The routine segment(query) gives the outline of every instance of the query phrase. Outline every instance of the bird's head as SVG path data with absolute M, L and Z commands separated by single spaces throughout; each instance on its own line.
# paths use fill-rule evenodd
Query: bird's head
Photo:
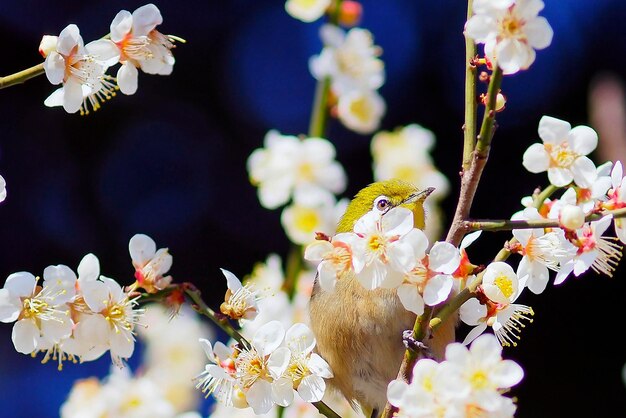
M 424 229 L 425 225 L 425 217 L 423 205 L 424 201 L 434 190 L 434 188 L 428 188 L 420 190 L 412 184 L 398 179 L 393 179 L 384 181 L 373 183 L 360 190 L 352 200 L 348 206 L 338 225 L 337 229 L 337 233 L 353 231 L 354 223 L 372 209 L 384 213 L 395 207 L 404 207 L 412 211 L 414 215 L 414 226 L 420 229 Z

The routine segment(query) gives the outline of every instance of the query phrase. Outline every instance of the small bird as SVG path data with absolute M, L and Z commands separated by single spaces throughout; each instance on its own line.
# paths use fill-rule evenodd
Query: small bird
M 339 279 L 333 292 L 323 291 L 316 278 L 309 304 L 311 327 L 316 337 L 318 353 L 331 365 L 334 376 L 329 382 L 332 387 L 340 392 L 354 407 L 358 404 L 366 416 L 377 417 L 382 411 L 387 401 L 386 395 L 388 383 L 396 377 L 402 361 L 405 348 L 403 341 L 403 331 L 412 329 L 417 316 L 403 307 L 394 289 L 379 289 L 371 290 L 364 288 L 353 274 Z M 424 229 L 426 220 L 423 204 L 434 188 L 420 190 L 412 184 L 396 179 L 372 183 L 359 191 L 348 206 L 337 227 L 337 233 L 352 231 L 357 220 L 375 207 L 381 213 L 398 206 L 412 210 L 414 217 L 414 227 Z M 427 345 L 435 358 L 442 358 L 446 345 L 454 340 L 455 321 L 446 321 L 437 330 Z

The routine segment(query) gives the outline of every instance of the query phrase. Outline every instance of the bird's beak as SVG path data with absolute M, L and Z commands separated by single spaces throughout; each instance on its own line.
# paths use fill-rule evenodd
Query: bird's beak
M 410 203 L 414 203 L 419 201 L 423 201 L 436 189 L 432 187 L 430 187 L 425 189 L 418 192 L 412 194 L 406 199 L 401 203 L 405 204 Z

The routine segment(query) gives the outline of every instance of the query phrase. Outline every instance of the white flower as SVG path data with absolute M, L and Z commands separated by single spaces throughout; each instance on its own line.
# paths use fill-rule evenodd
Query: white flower
M 173 38 L 162 34 L 155 29 L 163 20 L 159 9 L 153 4 L 147 4 L 135 10 L 132 14 L 125 10 L 120 11 L 115 17 L 110 26 L 111 40 L 119 47 L 121 65 L 117 74 L 118 84 L 121 92 L 128 95 L 136 93 L 138 82 L 138 68 L 149 74 L 169 75 L 172 71 L 175 60 L 171 52 Z
M 338 99 L 337 110 L 337 116 L 344 126 L 360 134 L 368 134 L 374 132 L 379 128 L 381 120 L 386 110 L 386 105 L 382 97 L 374 90 L 362 90 L 355 89 L 340 95 Z
M 579 206 L 571 205 L 564 205 L 561 209 L 559 215 L 559 225 L 568 230 L 576 230 L 580 228 L 584 225 L 585 221 L 585 214 L 583 210 Z
M 44 63 L 44 70 L 49 81 L 54 85 L 63 84 L 61 88 L 52 93 L 43 103 L 48 106 L 62 106 L 69 113 L 76 113 L 84 104 L 84 99 L 98 93 L 102 90 L 106 96 L 113 92 L 112 84 L 106 82 L 104 73 L 108 67 L 115 64 L 119 58 L 119 53 L 111 41 L 102 39 L 92 42 L 85 46 L 76 25 L 70 23 L 60 34 L 57 39 L 56 50 L 49 52 Z
M 304 324 L 300 323 L 296 323 L 287 330 L 285 338 L 285 343 L 291 353 L 289 364 L 282 378 L 287 379 L 290 386 L 297 391 L 300 397 L 306 402 L 317 402 L 323 399 L 326 387 L 325 379 L 333 378 L 333 374 L 328 363 L 317 354 L 313 352 L 316 342 L 313 332 Z M 290 404 L 294 395 L 284 391 L 286 405 Z
M 305 245 L 311 243 L 315 238 L 316 232 L 322 232 L 328 235 L 333 234 L 341 214 L 337 209 L 336 199 L 332 194 L 325 190 L 309 186 L 303 186 L 295 190 L 292 205 L 285 207 L 281 215 L 281 223 L 287 235 L 292 242 L 301 245 Z
M 466 23 L 465 32 L 478 43 L 483 43 L 485 52 L 488 58 L 502 69 L 504 74 L 513 74 L 521 70 L 527 69 L 535 60 L 535 49 L 543 49 L 550 45 L 553 35 L 553 31 L 546 19 L 537 15 L 544 7 L 542 0 L 476 0 L 473 4 L 474 15 Z
M 220 402 L 228 406 L 233 406 L 233 396 L 237 387 L 235 363 L 233 351 L 220 342 L 216 342 L 214 348 L 208 340 L 200 338 L 199 341 L 209 361 L 206 365 L 204 371 L 194 379 L 198 382 L 196 388 L 200 389 L 207 397 L 212 394 Z
M 102 276 L 97 280 L 85 282 L 82 286 L 82 293 L 85 303 L 92 313 L 80 321 L 81 331 L 89 336 L 82 335 L 77 331 L 79 338 L 90 340 L 91 346 L 101 353 L 101 347 L 104 346 L 110 349 L 113 362 L 121 367 L 123 359 L 129 358 L 133 354 L 135 341 L 134 334 L 134 328 L 144 310 L 135 308 L 137 303 L 136 299 L 130 299 L 115 280 Z
M 537 143 L 530 146 L 523 155 L 523 166 L 532 173 L 539 173 L 547 170 L 550 183 L 558 187 L 566 186 L 573 181 L 581 188 L 591 188 L 598 176 L 595 164 L 586 156 L 596 148 L 598 139 L 597 133 L 589 127 L 581 125 L 572 129 L 568 122 L 544 115 L 539 124 L 539 137 L 543 140 L 543 144 Z
M 245 394 L 246 400 L 256 414 L 268 413 L 274 403 L 283 404 L 285 387 L 279 379 L 287 368 L 290 358 L 290 350 L 285 347 L 280 347 L 285 335 L 285 331 L 281 323 L 277 321 L 272 321 L 259 328 L 251 342 L 252 346 L 250 350 L 245 349 L 240 352 L 235 361 L 236 375 L 239 385 Z
M 354 231 L 359 238 L 353 242 L 353 265 L 359 281 L 366 289 L 387 288 L 395 288 L 402 283 L 404 275 L 411 271 L 416 265 L 418 256 L 422 254 L 428 244 L 425 234 L 420 230 L 413 227 L 413 213 L 406 208 L 396 207 L 383 214 L 375 210 L 369 212 L 357 221 L 354 226 Z
M 289 15 L 304 22 L 312 22 L 320 18 L 326 11 L 331 4 L 331 0 L 287 0 L 285 4 L 285 9 Z
M 420 248 L 420 253 L 417 257 L 418 261 L 416 266 L 404 278 L 404 282 L 398 287 L 397 292 L 399 298 L 404 307 L 417 315 L 421 315 L 424 310 L 424 304 L 434 306 L 446 300 L 452 289 L 454 280 L 451 275 L 458 269 L 461 259 L 461 255 L 458 249 L 451 244 L 444 242 L 438 242 L 433 245 L 426 259 L 423 253 L 424 248 Z
M 562 229 L 557 229 L 545 234 L 543 229 L 518 229 L 513 231 L 513 235 L 520 243 L 522 257 L 516 273 L 519 279 L 521 287 L 527 286 L 534 294 L 541 294 L 545 289 L 549 280 L 549 270 L 558 271 L 560 261 L 571 259 L 576 254 L 576 248 L 566 239 Z M 537 220 L 542 218 L 535 208 L 527 208 L 522 212 L 515 215 L 511 219 Z
M 305 250 L 304 257 L 307 261 L 319 262 L 317 269 L 319 283 L 322 288 L 327 291 L 333 291 L 337 281 L 350 272 L 353 272 L 352 257 L 352 250 L 351 245 L 357 238 L 353 233 L 340 233 L 333 237 L 331 241 L 321 240 L 317 240 L 307 246 Z
M 312 57 L 309 63 L 309 67 L 314 77 L 318 80 L 330 77 L 332 90 L 338 97 L 353 90 L 375 90 L 382 86 L 385 79 L 384 64 L 378 57 L 381 53 L 381 49 L 373 44 L 372 34 L 367 30 L 359 28 L 353 28 L 346 33 L 337 26 L 325 25 L 321 29 L 321 37 L 325 46 L 319 56 Z
M 220 311 L 231 318 L 236 320 L 240 320 L 244 319 L 251 320 L 257 316 L 258 310 L 257 302 L 258 298 L 257 293 L 251 284 L 242 285 L 241 281 L 231 272 L 222 268 L 221 270 L 227 281 L 227 290 L 224 301 L 220 307 Z
M 313 187 L 337 194 L 343 192 L 346 186 L 346 176 L 342 167 L 335 159 L 335 148 L 330 142 L 322 138 L 308 138 L 301 140 L 294 136 L 286 136 L 272 130 L 267 133 L 264 142 L 264 148 L 257 149 L 248 157 L 247 166 L 251 182 L 258 186 L 258 194 L 261 204 L 268 209 L 274 209 L 288 202 L 293 192 L 300 187 Z
M 172 266 L 173 258 L 169 253 L 167 248 L 162 248 L 157 251 L 155 242 L 149 236 L 142 234 L 135 234 L 129 242 L 129 251 L 135 271 L 135 277 L 139 286 L 145 289 L 147 292 L 152 293 L 163 289 L 169 285 L 171 281 L 171 276 L 164 276 Z
M 611 277 L 622 256 L 622 246 L 615 242 L 617 239 L 613 237 L 603 237 L 602 234 L 607 230 L 610 225 L 612 220 L 612 216 L 605 216 L 599 220 L 586 224 L 580 229 L 576 231 L 573 237 L 569 238 L 572 243 L 577 247 L 577 252 L 572 258 L 562 262 L 562 267 L 555 279 L 554 285 L 560 284 L 573 272 L 576 278 L 586 271 L 591 268 L 598 273 L 603 273 Z
M 491 301 L 501 304 L 507 304 L 513 302 L 518 295 L 519 282 L 517 277 L 511 266 L 503 262 L 493 262 L 487 266 L 483 276 L 482 287 L 485 294 Z
M 42 287 L 37 285 L 38 278 L 27 272 L 18 272 L 8 276 L 5 283 L 4 288 L 0 289 L 0 321 L 7 323 L 16 322 L 13 327 L 12 340 L 15 348 L 19 353 L 30 354 L 38 350 L 58 343 L 71 334 L 73 325 L 67 304 L 67 289 L 71 284 L 71 277 L 64 275 L 59 276 Z
M 512 408 L 514 413 L 514 405 L 500 394 L 521 381 L 524 375 L 523 369 L 512 360 L 502 360 L 502 347 L 493 336 L 487 334 L 477 338 L 468 350 L 463 344 L 455 343 L 447 345 L 445 357 L 450 373 L 455 369 L 460 375 L 465 388 L 470 390 L 464 402 L 475 407 L 470 409 L 477 411 L 482 410 L 486 416 L 501 416 L 494 413 Z

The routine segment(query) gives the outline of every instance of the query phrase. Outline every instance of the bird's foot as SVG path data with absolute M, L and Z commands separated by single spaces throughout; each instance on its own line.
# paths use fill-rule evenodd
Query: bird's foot
M 428 346 L 422 342 L 417 340 L 413 336 L 413 330 L 405 330 L 402 335 L 404 344 L 406 348 L 415 352 L 419 354 L 420 353 L 427 358 L 433 358 L 433 354 Z

